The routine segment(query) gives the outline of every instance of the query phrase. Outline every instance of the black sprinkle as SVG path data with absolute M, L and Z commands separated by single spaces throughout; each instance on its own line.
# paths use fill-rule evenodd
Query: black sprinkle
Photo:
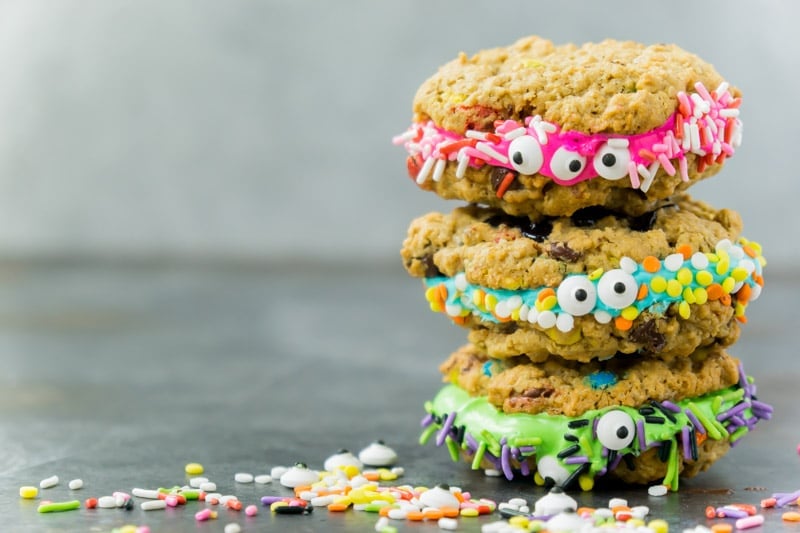
M 294 515 L 298 514 L 302 514 L 306 511 L 304 507 L 300 506 L 288 505 L 276 507 L 274 511 L 277 514 L 290 514 Z
M 572 442 L 578 442 L 579 440 L 580 439 L 576 436 L 571 434 L 566 434 L 562 437 L 566 440 Z
M 517 516 L 521 516 L 528 517 L 529 515 L 528 513 L 524 513 L 519 511 L 512 508 L 504 508 L 500 510 L 500 515 L 504 518 L 509 518 Z
M 664 424 L 665 422 L 664 418 L 663 418 L 659 416 L 658 416 L 651 415 L 643 417 L 645 418 L 645 422 L 649 423 L 658 424 Z
M 690 430 L 690 448 L 692 460 L 697 461 L 699 457 L 696 438 L 696 431 L 693 425 Z
M 672 442 L 668 440 L 661 442 L 662 445 L 659 448 L 658 453 L 659 459 L 663 462 L 667 462 L 669 458 Z
M 570 429 L 574 429 L 584 427 L 589 425 L 589 420 L 587 419 L 577 419 L 569 422 L 568 421 L 568 426 Z
M 645 415 L 650 415 L 655 413 L 655 412 L 654 408 L 645 406 L 646 407 L 642 407 L 638 410 L 640 414 Z
M 627 454 L 623 456 L 623 460 L 630 471 L 636 470 L 635 464 L 633 458 L 630 454 Z
M 564 482 L 561 486 L 562 490 L 568 490 L 570 486 L 574 484 L 580 476 L 587 471 L 590 467 L 590 463 L 582 463 Z
M 673 413 L 668 409 L 664 407 L 660 403 L 653 401 L 650 403 L 663 414 L 671 423 L 675 423 L 676 419 Z
M 616 459 L 618 452 L 615 450 L 609 450 L 607 461 L 609 465 Z
M 458 444 L 462 444 L 464 440 L 466 431 L 466 426 L 462 425 L 457 428 L 456 431 L 454 438 L 455 440 Z
M 580 451 L 580 447 L 578 444 L 574 444 L 558 453 L 557 456 L 560 460 L 561 459 L 568 457 Z

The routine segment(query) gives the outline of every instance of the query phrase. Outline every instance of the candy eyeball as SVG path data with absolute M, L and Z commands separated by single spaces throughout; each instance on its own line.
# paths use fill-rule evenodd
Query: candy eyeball
M 395 463 L 397 459 L 397 454 L 393 449 L 385 445 L 384 441 L 378 440 L 360 451 L 358 457 L 363 464 L 371 466 L 389 466 Z
M 617 451 L 627 447 L 632 443 L 635 436 L 635 425 L 630 415 L 622 410 L 613 410 L 602 415 L 598 422 L 596 430 L 597 437 L 601 444 L 610 450 Z
M 354 466 L 360 470 L 363 468 L 362 462 L 349 451 L 350 450 L 342 449 L 335 454 L 327 458 L 324 463 L 324 469 L 329 472 L 331 472 L 339 468 L 350 466 Z
M 569 473 L 558 461 L 555 457 L 547 455 L 540 458 L 537 463 L 537 471 L 542 478 L 546 481 L 549 479 L 557 485 L 562 485 L 569 477 Z
M 437 508 L 448 507 L 453 507 L 458 508 L 460 503 L 454 494 L 452 494 L 449 488 L 446 484 L 441 484 L 422 493 L 419 497 L 420 503 L 427 507 L 433 507 Z
M 638 294 L 638 284 L 633 276 L 621 269 L 614 269 L 603 274 L 598 283 L 597 288 L 598 298 L 607 306 L 614 309 L 623 309 L 629 306 L 635 302 Z
M 550 169 L 555 179 L 564 182 L 568 182 L 576 177 L 584 170 L 586 163 L 586 158 L 578 153 L 567 149 L 566 147 L 560 147 L 553 155 L 550 162 Z
M 609 180 L 617 180 L 622 178 L 628 174 L 628 167 L 630 160 L 630 155 L 627 147 L 617 147 L 613 146 L 609 143 L 605 143 L 598 151 L 593 159 L 594 168 L 598 175 Z
M 286 487 L 292 488 L 304 485 L 309 485 L 318 481 L 319 481 L 319 475 L 316 471 L 308 469 L 308 467 L 303 463 L 298 462 L 292 467 L 287 470 L 280 477 L 280 484 Z
M 523 135 L 512 140 L 508 148 L 508 154 L 509 162 L 516 171 L 522 174 L 529 175 L 537 173 L 542 166 L 544 160 L 541 148 L 537 140 L 533 137 L 529 135 Z
M 559 286 L 556 294 L 558 303 L 562 310 L 574 316 L 582 316 L 591 312 L 595 306 L 597 295 L 594 284 L 585 276 L 577 275 L 565 278 Z

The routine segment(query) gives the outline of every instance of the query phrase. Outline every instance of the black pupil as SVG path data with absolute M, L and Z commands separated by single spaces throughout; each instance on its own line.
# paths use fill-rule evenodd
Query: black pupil
M 582 165 L 582 163 L 578 160 L 572 160 L 569 164 L 568 169 L 572 172 L 577 172 L 581 169 Z
M 602 162 L 605 166 L 609 167 L 613 167 L 616 163 L 616 158 L 614 154 L 608 153 L 602 156 Z
M 521 152 L 517 151 L 512 156 L 512 160 L 517 164 L 522 164 L 523 162 L 523 156 Z
M 616 282 L 613 287 L 614 291 L 618 294 L 624 294 L 626 291 L 626 287 L 624 283 L 622 282 Z
M 577 289 L 574 294 L 575 299 L 580 302 L 582 302 L 586 300 L 588 295 L 585 289 Z
M 627 427 L 623 426 L 617 429 L 616 434 L 618 438 L 623 439 L 627 438 L 629 434 L 629 431 Z

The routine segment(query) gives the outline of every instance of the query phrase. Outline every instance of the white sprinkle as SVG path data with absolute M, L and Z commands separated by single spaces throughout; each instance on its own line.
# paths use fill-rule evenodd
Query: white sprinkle
M 446 166 L 447 161 L 443 159 L 439 159 L 436 163 L 433 174 L 433 181 L 438 182 L 440 181 Z
M 537 321 L 540 327 L 547 329 L 554 327 L 556 325 L 557 319 L 556 315 L 552 311 L 546 310 L 540 312 Z
M 521 126 L 504 134 L 503 137 L 504 140 L 512 140 L 525 134 L 527 129 Z
M 762 291 L 762 287 L 757 284 L 755 284 L 751 286 L 751 292 L 749 300 L 750 302 L 754 301 L 760 297 Z
M 226 524 L 224 528 L 224 533 L 239 533 L 242 531 L 241 527 L 238 523 L 232 522 L 233 523 Z
M 509 159 L 496 150 L 490 145 L 486 143 L 480 142 L 476 144 L 475 148 L 479 151 L 493 158 L 503 164 L 507 164 Z
M 695 123 L 689 126 L 689 131 L 690 147 L 691 151 L 696 152 L 701 149 L 700 139 L 699 132 L 699 126 Z
M 739 111 L 741 111 L 737 108 L 724 108 L 719 110 L 719 116 L 725 118 L 734 117 L 738 117 L 739 115 Z
M 731 241 L 728 239 L 722 239 L 716 244 L 715 249 L 715 250 L 718 254 L 721 250 L 722 251 L 728 252 L 733 245 Z
M 620 267 L 625 273 L 631 274 L 635 273 L 638 268 L 637 264 L 631 257 L 623 256 L 620 260 Z
M 216 483 L 208 481 L 204 483 L 202 483 L 199 487 L 199 489 L 207 493 L 211 492 L 212 493 L 216 491 L 217 487 Z
M 235 482 L 240 483 L 252 483 L 254 479 L 253 475 L 249 473 L 245 473 L 239 472 L 241 473 L 236 473 L 234 477 Z
M 451 304 L 445 304 L 445 310 L 446 314 L 451 317 L 457 317 L 461 315 L 462 309 L 461 305 Z
M 668 488 L 664 485 L 653 485 L 648 488 L 648 495 L 656 497 L 664 496 L 668 493 Z
M 190 487 L 194 488 L 198 488 L 204 483 L 208 482 L 209 480 L 208 478 L 202 477 L 194 477 L 189 480 L 189 483 Z
M 381 517 L 376 523 L 374 527 L 375 531 L 379 533 L 383 531 L 389 524 L 389 519 L 386 517 Z
M 599 508 L 598 510 L 597 508 L 593 514 L 593 517 L 596 518 L 606 519 L 611 518 L 614 516 L 612 511 L 609 509 Z
M 466 276 L 463 272 L 457 274 L 454 279 L 454 285 L 457 290 L 461 292 L 466 291 L 468 287 L 468 283 L 466 277 Z
M 522 321 L 527 321 L 530 308 L 526 305 L 528 304 L 524 304 L 520 306 L 519 311 L 519 320 Z
M 334 502 L 335 496 L 331 495 L 326 496 L 319 496 L 311 499 L 310 504 L 315 507 L 321 507 L 326 506 Z
M 527 500 L 526 500 L 522 498 L 513 498 L 508 501 L 508 503 L 518 509 L 522 506 L 526 506 L 528 504 Z
M 755 271 L 755 264 L 752 260 L 748 259 L 743 259 L 738 263 L 738 267 L 740 267 L 746 270 L 748 274 L 748 275 Z
M 410 140 L 416 137 L 418 133 L 416 129 L 412 129 L 394 137 L 393 138 L 393 144 L 401 144 Z
M 597 322 L 601 324 L 606 324 L 611 321 L 612 317 L 607 311 L 599 310 L 594 313 L 594 317 Z
M 74 479 L 70 481 L 69 481 L 68 485 L 69 489 L 74 490 L 78 490 L 82 488 L 84 484 L 82 480 L 83 479 Z
M 726 81 L 722 81 L 715 91 L 719 99 L 719 97 L 720 97 L 727 92 L 729 87 L 729 83 Z
M 467 130 L 465 133 L 465 137 L 479 140 L 484 141 L 487 139 L 487 133 L 475 130 Z
M 470 158 L 466 151 L 466 147 L 461 149 L 460 149 L 457 156 L 458 164 L 456 171 L 456 177 L 461 180 L 464 177 Z
M 299 498 L 304 500 L 309 501 L 319 495 L 317 492 L 312 491 L 308 490 L 310 491 L 301 491 L 299 495 Z
M 391 473 L 396 475 L 399 477 L 404 475 L 405 471 L 403 467 L 395 467 L 391 468 Z
M 707 257 L 704 253 L 700 252 L 695 252 L 691 258 L 691 264 L 695 269 L 702 270 L 708 267 L 709 261 Z
M 39 485 L 41 489 L 45 489 L 55 487 L 59 482 L 59 478 L 56 474 L 52 476 L 41 480 Z
M 498 477 L 502 475 L 502 474 L 499 470 L 495 469 L 485 469 L 484 472 L 485 476 L 490 477 Z
M 116 508 L 118 507 L 116 499 L 112 496 L 103 496 L 98 499 L 97 507 L 102 508 Z
M 219 500 L 222 496 L 222 494 L 217 492 L 213 492 L 211 493 L 207 493 L 206 496 L 206 501 L 208 502 L 213 499 L 216 499 L 219 504 Z
M 634 506 L 631 511 L 634 517 L 642 519 L 649 515 L 649 507 L 645 506 Z
M 621 498 L 612 498 L 609 500 L 608 507 L 609 509 L 613 509 L 615 507 L 627 507 L 629 502 L 625 499 Z
M 520 505 L 512 503 L 510 501 L 508 502 L 502 502 L 498 505 L 497 509 L 501 511 L 503 510 L 507 510 L 518 511 L 520 506 Z
M 165 500 L 151 499 L 151 500 L 143 502 L 140 505 L 141 510 L 145 511 L 158 510 L 165 509 L 167 505 Z
M 684 121 L 683 130 L 684 128 L 684 134 L 681 140 L 681 149 L 684 151 L 688 151 L 691 147 L 691 140 L 690 136 L 688 132 L 690 126 L 690 122 Z
M 519 507 L 519 513 L 530 514 L 530 507 L 526 505 L 523 505 Z
M 238 501 L 238 498 L 234 495 L 224 495 L 220 497 L 219 498 L 219 505 L 223 506 L 227 506 L 228 501 Z
M 682 266 L 684 261 L 683 255 L 680 253 L 671 254 L 664 259 L 664 266 L 668 271 L 675 272 L 679 270 Z
M 270 474 L 271 478 L 275 479 L 280 478 L 287 470 L 288 472 L 288 467 L 282 466 L 277 466 L 272 468 Z
M 558 330 L 564 333 L 571 331 L 574 327 L 574 320 L 573 316 L 568 313 L 561 312 L 563 313 L 558 314 L 556 320 L 556 326 Z
M 509 308 L 509 309 L 514 310 L 518 308 L 522 305 L 522 298 L 518 295 L 514 295 L 509 297 L 506 301 L 506 303 Z
M 445 530 L 456 530 L 458 526 L 458 521 L 454 519 L 450 518 L 443 517 L 438 520 L 438 528 Z
M 538 310 L 534 307 L 530 307 L 527 316 L 527 320 L 530 324 L 534 324 L 538 323 Z
M 395 520 L 404 520 L 407 516 L 407 511 L 400 509 L 391 509 L 388 513 L 388 518 Z
M 425 161 L 416 178 L 416 184 L 420 185 L 425 182 L 432 168 L 436 161 L 436 159 L 432 157 L 428 157 Z
M 511 310 L 508 305 L 506 301 L 498 301 L 494 309 L 494 314 L 499 318 L 503 319 L 509 317 L 511 313 Z
M 156 490 L 152 490 L 139 488 L 134 488 L 132 491 L 133 496 L 149 499 L 158 499 L 160 493 Z
M 614 148 L 627 148 L 629 145 L 629 140 L 624 138 L 612 138 L 607 141 L 608 146 Z
M 647 170 L 649 177 L 645 178 L 642 184 L 641 188 L 642 192 L 646 193 L 649 189 L 657 173 L 660 166 L 660 163 L 657 161 L 653 162 Z
M 272 476 L 263 474 L 261 475 L 256 475 L 254 478 L 255 483 L 260 484 L 268 484 L 272 482 Z
M 113 499 L 114 498 L 115 499 L 116 507 L 121 507 L 125 506 L 126 503 L 130 497 L 122 493 L 114 493 Z

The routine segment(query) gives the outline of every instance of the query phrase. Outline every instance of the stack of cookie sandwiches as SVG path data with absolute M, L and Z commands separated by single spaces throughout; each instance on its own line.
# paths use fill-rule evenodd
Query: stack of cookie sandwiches
M 679 478 L 703 471 L 771 413 L 771 407 L 757 399 L 755 384 L 728 350 L 738 339 L 748 305 L 762 293 L 764 259 L 759 245 L 742 237 L 740 215 L 729 209 L 717 209 L 685 193 L 693 183 L 716 174 L 741 145 L 740 95 L 706 62 L 676 46 L 607 41 L 595 44 L 557 46 L 532 36 L 508 46 L 457 57 L 421 85 L 413 102 L 413 125 L 394 140 L 408 151 L 408 174 L 421 189 L 464 202 L 449 213 L 430 213 L 413 221 L 401 252 L 408 273 L 423 279 L 430 308 L 468 330 L 468 341 L 439 367 L 447 383 L 427 406 L 422 441 L 431 439 L 476 468 L 493 469 L 510 478 L 530 475 L 540 484 L 590 490 L 600 475 L 635 483 L 661 482 L 676 491 Z

